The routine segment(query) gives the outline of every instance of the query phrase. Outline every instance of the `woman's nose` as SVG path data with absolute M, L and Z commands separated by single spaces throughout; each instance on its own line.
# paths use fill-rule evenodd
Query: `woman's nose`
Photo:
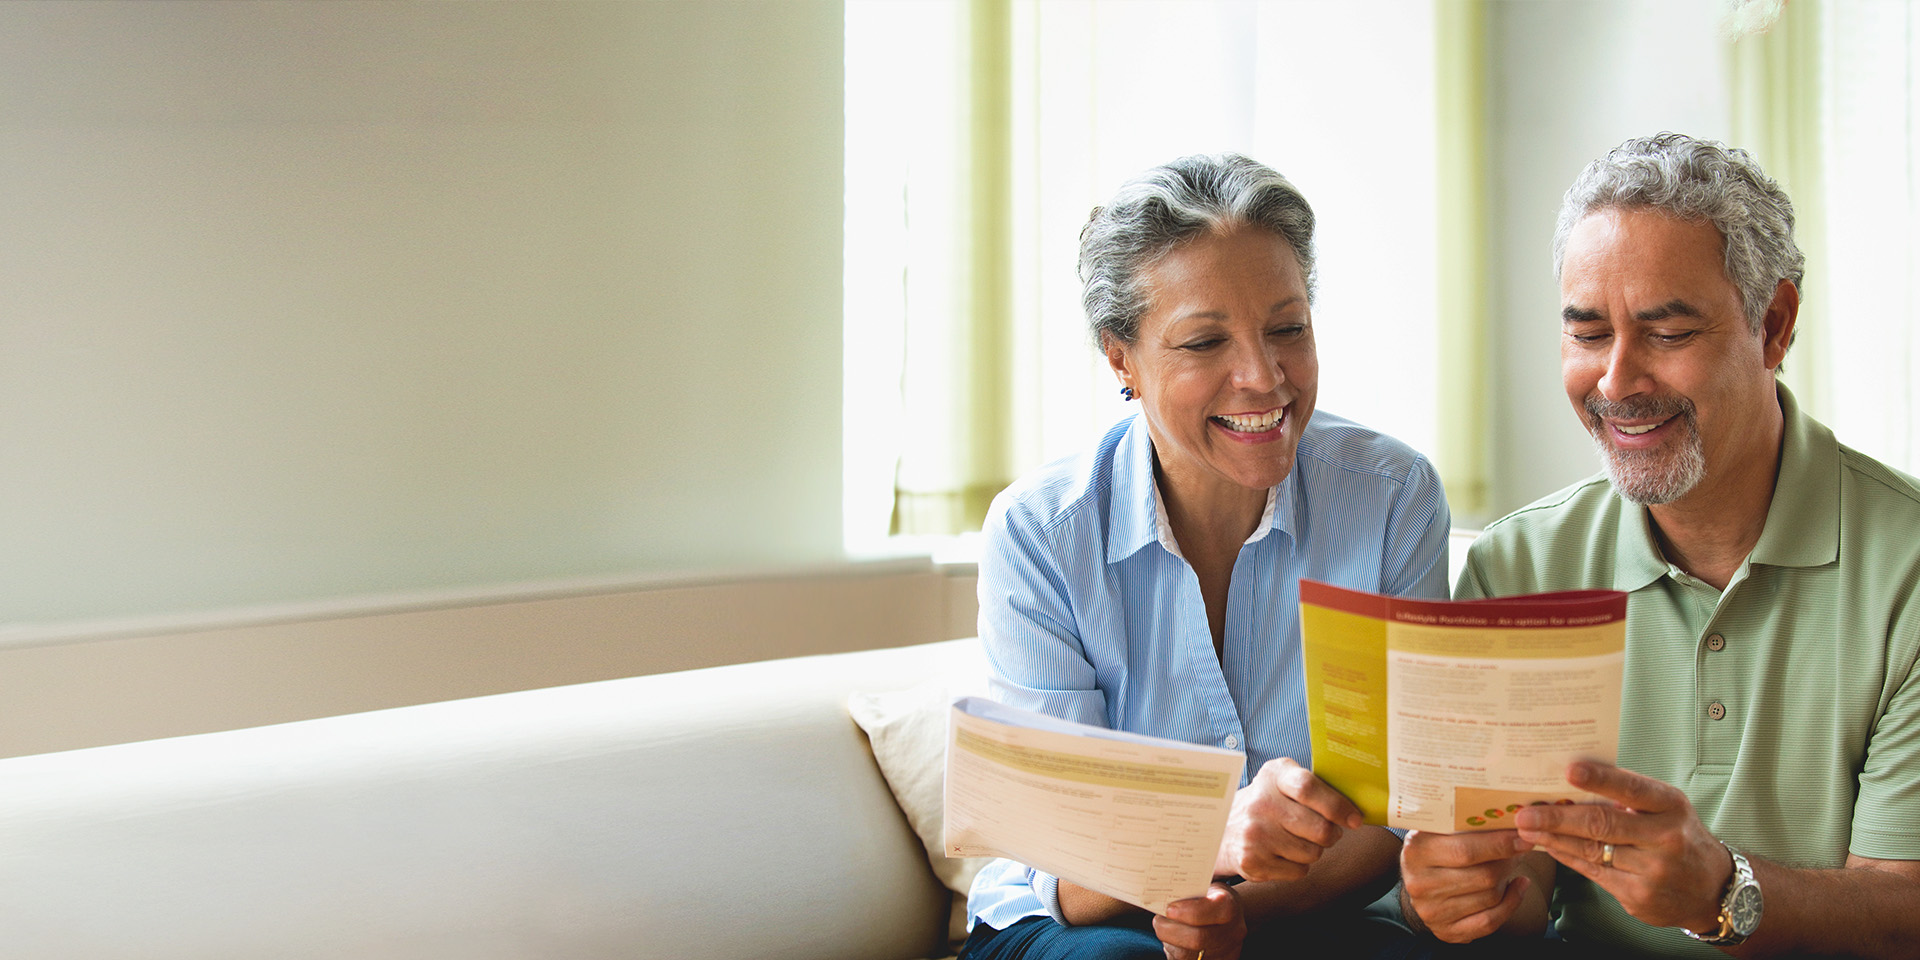
M 1234 375 L 1236 387 L 1252 392 L 1267 392 L 1278 386 L 1286 378 L 1277 353 L 1261 341 L 1242 348 L 1237 353 Z

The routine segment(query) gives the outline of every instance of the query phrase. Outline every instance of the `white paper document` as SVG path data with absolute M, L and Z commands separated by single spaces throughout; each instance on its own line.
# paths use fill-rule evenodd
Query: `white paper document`
M 1173 901 L 1202 895 L 1211 881 L 1215 857 L 1244 767 L 1244 754 L 1214 747 L 1132 734 L 1066 721 L 977 698 L 962 698 L 950 710 L 945 789 L 945 847 L 947 856 L 1002 856 L 1159 914 Z

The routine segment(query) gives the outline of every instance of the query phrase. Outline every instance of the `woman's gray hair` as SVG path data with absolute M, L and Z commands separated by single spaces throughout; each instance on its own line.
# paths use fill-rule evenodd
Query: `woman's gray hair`
M 1682 220 L 1711 222 L 1723 239 L 1724 271 L 1739 293 L 1750 328 L 1758 331 L 1779 281 L 1784 278 L 1803 290 L 1805 258 L 1793 239 L 1794 215 L 1790 199 L 1746 151 L 1674 133 L 1663 133 L 1656 136 L 1629 140 L 1587 166 L 1565 194 L 1553 241 L 1553 259 L 1556 278 L 1561 274 L 1568 237 L 1575 226 L 1590 213 L 1603 208 L 1650 208 Z
M 1268 228 L 1287 242 L 1298 260 L 1311 302 L 1314 287 L 1313 212 L 1304 197 L 1286 178 L 1256 161 L 1234 154 L 1188 156 L 1153 169 L 1125 183 L 1107 205 L 1095 208 L 1081 233 L 1078 271 L 1084 285 L 1083 306 L 1097 347 L 1108 337 L 1130 344 L 1137 339 L 1139 321 L 1150 305 L 1143 272 L 1174 248 L 1206 233 L 1219 233 L 1241 225 Z

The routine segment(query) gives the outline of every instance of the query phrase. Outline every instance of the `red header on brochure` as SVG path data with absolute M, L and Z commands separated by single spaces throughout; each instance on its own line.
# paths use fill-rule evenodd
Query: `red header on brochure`
M 1303 577 L 1300 581 L 1300 599 L 1302 603 L 1376 619 L 1432 625 L 1479 628 L 1504 627 L 1587 626 L 1625 620 L 1627 594 L 1611 590 L 1581 590 L 1552 592 L 1506 597 L 1451 601 L 1397 597 L 1340 587 Z

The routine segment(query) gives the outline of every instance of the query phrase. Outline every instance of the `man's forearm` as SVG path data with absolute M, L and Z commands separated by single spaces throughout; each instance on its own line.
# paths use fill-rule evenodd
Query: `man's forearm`
M 1754 958 L 1810 953 L 1879 958 L 1920 958 L 1920 861 L 1889 861 L 1850 857 L 1847 868 L 1822 870 L 1792 869 L 1749 856 L 1765 900 L 1762 920 L 1749 942 L 1729 951 L 1737 956 Z

